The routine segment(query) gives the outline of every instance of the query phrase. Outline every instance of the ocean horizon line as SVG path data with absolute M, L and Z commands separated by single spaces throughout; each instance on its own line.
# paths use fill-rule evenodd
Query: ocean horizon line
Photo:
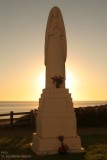
M 38 109 L 39 105 L 39 101 L 0 101 L 0 113 L 7 113 L 11 111 L 18 112 L 30 111 L 31 110 Z M 73 106 L 74 108 L 85 107 L 89 107 L 100 106 L 107 105 L 107 101 L 73 101 Z

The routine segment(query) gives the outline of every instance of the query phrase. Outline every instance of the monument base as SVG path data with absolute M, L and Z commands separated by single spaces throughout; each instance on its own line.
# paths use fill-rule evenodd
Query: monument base
M 76 126 L 76 121 L 75 114 L 72 101 L 71 96 L 68 91 L 68 89 L 60 88 L 56 88 L 52 89 L 44 89 L 43 92 L 39 101 L 39 105 L 37 117 L 36 121 L 37 123 L 37 129 L 36 133 L 37 134 L 33 133 L 33 143 L 31 144 L 31 148 L 35 154 L 36 153 L 38 155 L 46 155 L 57 154 L 58 152 L 58 150 L 61 146 L 61 142 L 58 138 L 59 136 L 63 136 L 63 144 L 67 145 L 68 146 L 68 150 L 66 150 L 70 153 L 77 153 L 84 152 L 84 150 L 85 149 L 81 148 L 81 141 L 79 137 L 78 135 L 77 137 Z
M 37 155 L 49 155 L 58 154 L 58 151 L 61 146 L 60 142 L 58 141 L 57 137 L 53 138 L 41 138 L 34 133 L 33 136 L 33 143 L 31 143 L 31 148 L 33 152 Z M 79 136 L 75 137 L 69 137 L 64 138 L 64 144 L 68 144 L 66 145 L 69 146 L 68 151 L 67 149 L 67 153 L 79 153 L 84 152 L 84 148 L 81 148 L 80 140 Z

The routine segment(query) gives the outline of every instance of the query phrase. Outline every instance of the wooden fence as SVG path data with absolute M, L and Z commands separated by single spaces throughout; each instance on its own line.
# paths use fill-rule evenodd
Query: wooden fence
M 16 113 L 12 111 L 9 112 L 11 113 L 1 114 L 0 115 L 0 126 L 11 126 L 11 127 L 19 125 L 27 124 L 31 125 L 35 125 L 36 119 L 37 110 L 35 109 L 36 110 L 32 110 L 29 112 L 18 112 Z

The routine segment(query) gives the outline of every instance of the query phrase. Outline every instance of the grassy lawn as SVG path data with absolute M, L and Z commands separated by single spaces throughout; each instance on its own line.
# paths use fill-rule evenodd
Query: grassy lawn
M 47 156 L 39 157 L 34 154 L 33 153 L 30 148 L 29 143 L 31 143 L 32 139 L 30 136 L 30 138 L 28 137 L 19 138 L 9 137 L 10 138 L 4 137 L 0 138 L 0 160 L 25 160 L 23 159 L 31 160 L 35 159 L 36 160 L 107 160 L 107 136 L 105 135 L 87 135 L 85 136 L 81 136 L 82 146 L 85 148 L 86 152 L 85 154 L 73 154 L 59 155 Z

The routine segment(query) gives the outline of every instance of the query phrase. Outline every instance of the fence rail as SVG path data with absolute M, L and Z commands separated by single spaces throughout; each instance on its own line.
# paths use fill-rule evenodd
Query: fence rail
M 16 113 L 12 111 L 9 112 L 11 113 L 1 114 L 0 115 L 0 126 L 5 126 L 10 125 L 12 128 L 14 126 L 26 124 L 35 125 L 37 110 L 35 109 L 36 110 L 32 110 L 28 112 L 18 112 Z M 6 118 L 1 118 L 4 117 Z

